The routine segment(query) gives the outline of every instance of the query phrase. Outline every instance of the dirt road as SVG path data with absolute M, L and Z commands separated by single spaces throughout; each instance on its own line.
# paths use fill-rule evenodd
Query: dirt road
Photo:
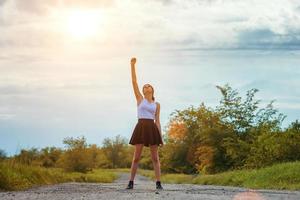
M 249 190 L 245 188 L 233 187 L 217 186 L 182 184 L 166 184 L 162 182 L 164 189 L 163 191 L 156 191 L 154 182 L 143 176 L 138 175 L 136 176 L 133 190 L 126 190 L 125 187 L 127 186 L 129 174 L 127 173 L 122 173 L 119 178 L 113 183 L 78 183 L 72 182 L 47 186 L 35 187 L 25 191 L 9 192 L 0 192 L 0 200 L 31 200 L 35 199 L 40 200 L 93 200 L 106 199 L 104 200 L 125 199 L 166 199 L 164 200 L 173 199 L 188 200 L 193 199 L 218 200 L 222 199 L 227 200 L 280 200 L 285 199 L 296 200 L 300 200 L 300 191 L 265 190 Z

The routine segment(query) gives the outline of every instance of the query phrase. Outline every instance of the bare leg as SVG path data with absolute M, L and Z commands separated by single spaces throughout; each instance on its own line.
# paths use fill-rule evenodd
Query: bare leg
M 143 147 L 143 144 L 136 144 L 135 146 L 135 150 L 131 166 L 131 175 L 130 180 L 133 181 L 136 173 L 139 161 L 140 160 Z
M 160 168 L 160 162 L 158 152 L 158 145 L 151 145 L 150 148 L 151 152 L 151 156 L 153 165 L 155 172 L 156 180 L 159 181 L 160 181 L 160 177 L 161 173 Z

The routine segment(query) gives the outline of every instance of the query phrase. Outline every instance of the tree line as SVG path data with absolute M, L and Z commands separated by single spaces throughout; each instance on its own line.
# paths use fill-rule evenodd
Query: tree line
M 246 169 L 263 167 L 277 163 L 300 160 L 300 124 L 298 120 L 294 121 L 286 128 L 282 128 L 282 123 L 286 117 L 273 106 L 274 100 L 270 101 L 265 107 L 260 107 L 261 100 L 254 98 L 259 89 L 251 89 L 247 91 L 245 98 L 241 97 L 238 92 L 227 84 L 217 87 L 223 97 L 215 108 L 206 106 L 203 102 L 197 107 L 191 106 L 185 109 L 172 111 L 170 120 L 167 125 L 163 140 L 165 144 L 159 151 L 162 171 L 167 172 L 211 174 L 236 169 Z M 68 137 L 63 140 L 64 148 L 53 147 L 22 149 L 19 154 L 8 158 L 3 150 L 0 150 L 0 160 L 8 160 L 29 165 L 36 165 L 46 167 L 60 167 L 68 171 L 86 172 L 95 168 L 130 168 L 133 155 L 134 147 L 128 144 L 128 139 L 118 135 L 113 138 L 105 138 L 100 146 L 93 144 L 87 144 L 85 137 Z M 145 169 L 153 169 L 152 162 L 149 150 L 144 148 L 139 166 Z

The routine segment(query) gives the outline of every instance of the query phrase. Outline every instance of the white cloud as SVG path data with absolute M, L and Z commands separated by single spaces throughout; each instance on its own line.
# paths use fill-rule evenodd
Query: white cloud
M 262 30 L 269 31 L 268 39 L 269 45 L 275 44 L 274 48 L 291 45 L 296 42 L 296 47 L 299 48 L 300 20 L 299 1 L 294 1 L 276 0 L 271 2 L 266 0 L 220 1 L 160 1 L 156 0 L 144 2 L 140 1 L 124 0 L 115 1 L 111 6 L 106 7 L 101 11 L 105 13 L 106 22 L 103 28 L 104 33 L 103 38 L 97 37 L 90 41 L 90 44 L 95 46 L 106 45 L 118 49 L 122 46 L 131 46 L 135 48 L 141 46 L 167 48 L 231 48 L 251 46 L 245 37 L 240 37 L 246 34 L 256 43 L 258 48 L 267 45 L 256 35 L 250 36 Z M 63 36 L 61 28 L 54 25 L 60 20 L 52 16 L 51 13 L 59 9 L 82 6 L 86 8 L 101 8 L 108 5 L 110 1 L 67 1 L 59 4 L 58 1 L 40 1 L 34 0 L 26 1 L 16 0 L 16 4 L 10 4 L 10 12 L 6 12 L 5 20 L 9 27 L 5 27 L 3 36 L 1 39 L 0 44 L 8 46 L 14 45 L 21 46 L 43 45 L 48 46 L 58 45 L 69 38 Z M 46 14 L 42 16 L 35 15 L 33 11 Z M 20 10 L 13 10 L 12 6 L 17 6 Z M 23 13 L 24 9 L 29 12 Z
M 33 14 L 42 15 L 46 14 L 52 9 L 56 9 L 61 7 L 65 7 L 69 8 L 71 7 L 90 8 L 105 7 L 113 5 L 114 0 L 71 0 L 73 1 L 65 0 L 42 0 L 44 1 L 36 0 L 25 0 L 27 1 L 21 0 L 14 0 L 16 7 L 19 11 L 23 11 L 28 12 Z

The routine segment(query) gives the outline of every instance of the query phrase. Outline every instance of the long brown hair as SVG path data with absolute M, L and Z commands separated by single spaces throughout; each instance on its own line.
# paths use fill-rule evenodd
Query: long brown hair
M 152 89 L 152 100 L 155 101 L 154 92 L 154 87 L 153 89 L 152 85 L 148 84 Z M 143 87 L 143 91 L 145 87 L 145 85 L 147 85 L 146 83 Z

